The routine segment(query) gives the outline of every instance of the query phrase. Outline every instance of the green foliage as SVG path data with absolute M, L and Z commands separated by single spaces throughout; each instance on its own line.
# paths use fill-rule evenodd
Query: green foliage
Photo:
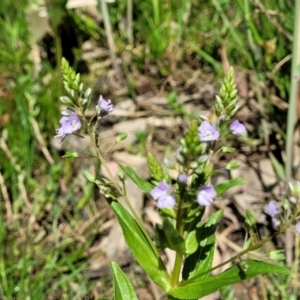
M 215 187 L 216 190 L 218 194 L 222 194 L 232 187 L 244 184 L 247 181 L 243 178 L 237 177 L 239 178 L 234 178 L 221 183 Z
M 188 253 L 187 257 L 184 264 L 183 273 L 183 279 L 187 280 L 195 277 L 201 273 L 203 274 L 200 278 L 205 278 L 210 274 L 204 274 L 211 268 L 213 260 L 215 245 L 215 233 L 217 225 L 222 217 L 223 211 L 220 210 L 212 215 L 203 226 L 197 226 L 195 230 L 191 231 L 192 235 L 187 241 L 189 247 L 187 247 Z
M 131 167 L 125 166 L 120 165 L 120 167 L 131 180 L 140 188 L 145 192 L 149 193 L 152 189 L 153 187 L 148 181 L 144 180 L 137 175 L 135 171 Z
M 163 218 L 163 224 L 161 225 L 157 225 L 156 228 L 156 242 L 160 250 L 164 250 L 166 248 L 172 249 L 178 253 L 183 254 L 181 255 L 185 254 L 185 242 L 178 232 L 174 227 L 174 224 L 167 218 Z
M 121 269 L 115 262 L 111 261 L 110 264 L 112 270 L 114 281 L 114 299 L 117 300 L 138 300 L 138 299 L 133 288 L 131 283 L 125 274 Z
M 144 269 L 153 281 L 162 287 L 167 292 L 170 288 L 170 280 L 169 276 L 161 259 L 158 254 L 158 252 L 153 250 L 150 246 L 142 231 L 133 218 L 119 203 L 113 202 L 111 206 L 122 228 L 126 243 L 129 245 L 131 251 L 138 262 Z
M 149 152 L 147 152 L 147 159 L 148 165 L 150 172 L 151 176 L 158 182 L 163 180 L 164 178 L 164 176 L 162 168 L 160 164 L 153 155 Z
M 206 278 L 199 277 L 188 280 L 181 283 L 175 288 L 169 291 L 168 294 L 178 299 L 197 299 L 204 296 L 217 291 L 221 287 L 229 285 L 243 280 L 252 278 L 260 274 L 273 273 L 288 275 L 291 272 L 286 268 L 259 261 L 251 260 L 245 260 L 228 269 L 222 273 L 218 275 Z

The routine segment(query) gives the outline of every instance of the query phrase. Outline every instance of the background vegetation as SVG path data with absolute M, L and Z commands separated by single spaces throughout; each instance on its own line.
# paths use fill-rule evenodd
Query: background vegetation
M 106 4 L 108 11 L 106 15 L 103 5 L 92 11 L 85 8 L 70 9 L 66 8 L 67 0 L 50 0 L 43 2 L 21 0 L 15 1 L 1 0 L 0 10 L 0 215 L 0 299 L 66 299 L 92 299 L 111 298 L 111 277 L 93 279 L 86 271 L 91 258 L 90 253 L 103 232 L 101 228 L 107 218 L 104 203 L 97 200 L 97 193 L 92 186 L 78 187 L 78 165 L 60 157 L 64 154 L 51 146 L 60 115 L 59 97 L 63 94 L 60 66 L 61 57 L 65 56 L 78 72 L 84 74 L 84 82 L 93 87 L 96 99 L 98 92 L 108 95 L 115 102 L 126 95 L 135 100 L 137 95 L 144 93 L 139 80 L 141 75 L 161 83 L 171 74 L 178 74 L 185 80 L 184 66 L 189 65 L 192 70 L 198 70 L 218 82 L 228 66 L 232 65 L 243 72 L 254 91 L 259 109 L 259 116 L 256 130 L 252 132 L 252 137 L 270 145 L 270 137 L 277 135 L 283 141 L 285 137 L 285 114 L 278 114 L 278 106 L 273 104 L 276 99 L 284 106 L 289 96 L 294 4 L 292 0 L 240 0 L 236 1 L 158 0 L 121 0 Z M 105 49 L 102 60 L 110 62 L 94 69 L 83 59 L 85 51 L 83 47 L 85 41 L 89 41 L 93 48 Z M 289 279 L 278 283 L 274 276 L 274 294 L 278 294 L 278 299 L 297 299 L 297 289 Z M 120 87 L 125 91 L 121 96 L 110 83 L 98 81 L 110 76 L 112 69 L 118 82 L 118 73 L 122 75 Z M 182 114 L 182 110 L 171 102 L 180 90 L 168 85 L 166 89 L 170 95 L 170 109 L 174 115 Z M 41 23 L 33 23 L 34 16 L 47 12 L 48 25 L 45 32 Z M 137 148 L 141 153 L 147 137 L 139 132 Z M 286 286 L 293 286 L 292 294 L 285 295 Z M 94 221 L 87 224 L 84 207 L 88 209 L 89 219 Z M 105 24 L 106 18 L 111 26 L 111 32 Z M 230 291 L 224 291 L 224 295 L 230 295 Z

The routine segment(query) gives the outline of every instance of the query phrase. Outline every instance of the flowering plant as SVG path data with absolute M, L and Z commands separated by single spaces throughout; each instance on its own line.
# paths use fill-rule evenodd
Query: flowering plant
M 57 137 L 64 139 L 66 135 L 77 133 L 82 127 L 86 130 L 95 149 L 98 158 L 108 174 L 108 178 L 96 178 L 86 171 L 84 175 L 98 186 L 107 198 L 122 228 L 125 239 L 134 257 L 153 281 L 162 288 L 169 299 L 196 299 L 216 291 L 220 288 L 264 273 L 274 273 L 289 274 L 289 269 L 267 262 L 250 259 L 242 260 L 242 256 L 261 247 L 269 239 L 263 240 L 249 238 L 243 251 L 220 265 L 212 267 L 216 238 L 216 229 L 222 217 L 223 210 L 219 210 L 210 216 L 205 222 L 202 218 L 207 206 L 212 205 L 213 201 L 230 188 L 243 183 L 245 179 L 239 178 L 234 178 L 213 187 L 211 178 L 220 171 L 214 169 L 211 158 L 218 153 L 232 152 L 236 149 L 223 146 L 222 142 L 234 135 L 238 136 L 246 134 L 246 127 L 233 118 L 238 108 L 237 101 L 237 91 L 235 86 L 233 68 L 230 69 L 221 87 L 220 95 L 216 97 L 215 106 L 217 122 L 212 124 L 203 116 L 192 121 L 176 152 L 176 163 L 162 166 L 149 151 L 147 155 L 148 164 L 152 178 L 151 182 L 141 179 L 131 167 L 119 165 L 119 179 L 123 182 L 126 175 L 130 178 L 146 193 L 157 201 L 157 207 L 162 219 L 162 224 L 156 228 L 156 238 L 154 242 L 147 231 L 142 221 L 133 208 L 124 188 L 113 177 L 98 146 L 99 142 L 98 126 L 99 120 L 113 111 L 113 106 L 110 100 L 105 100 L 101 95 L 96 110 L 96 120 L 93 124 L 85 115 L 85 111 L 89 102 L 91 93 L 90 89 L 84 90 L 79 75 L 75 73 L 65 60 L 62 60 L 62 69 L 64 83 L 68 96 L 61 97 L 61 101 L 71 107 L 64 113 L 60 121 L 61 127 L 57 132 Z M 114 277 L 115 289 L 115 299 L 137 299 L 133 288 L 127 277 L 113 261 L 111 266 Z M 173 270 L 169 273 L 159 253 L 167 248 L 173 250 L 176 254 Z M 277 222 L 280 211 L 272 202 L 265 210 Z M 251 213 L 247 212 L 245 222 L 249 231 L 255 226 L 255 221 Z M 230 267 L 222 273 L 212 276 L 210 272 L 231 262 Z M 174 184 L 169 173 L 169 168 L 177 169 L 178 177 Z M 226 169 L 233 169 L 239 166 L 235 163 L 229 163 Z M 127 204 L 127 209 L 118 202 L 120 196 Z M 122 135 L 118 140 L 123 140 L 126 136 Z

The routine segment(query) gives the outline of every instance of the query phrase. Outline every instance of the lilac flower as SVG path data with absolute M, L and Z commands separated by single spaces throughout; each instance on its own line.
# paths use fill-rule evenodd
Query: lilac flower
M 210 141 L 214 141 L 218 139 L 220 135 L 216 128 L 216 124 L 211 124 L 207 121 L 203 121 L 198 129 L 198 133 L 200 140 L 201 141 L 205 142 Z
M 150 193 L 152 197 L 156 200 L 157 200 L 157 204 L 158 208 L 162 209 L 165 208 L 173 208 L 175 205 L 175 199 L 173 195 L 172 194 L 172 187 L 168 184 L 165 182 L 160 182 Z
M 281 211 L 277 206 L 277 203 L 273 200 L 271 200 L 267 205 L 264 210 L 265 213 L 271 217 L 273 227 L 276 228 L 280 225 L 280 219 L 277 217 L 280 215 Z
M 200 205 L 204 206 L 208 206 L 209 205 L 213 202 L 213 198 L 216 196 L 216 192 L 214 188 L 210 186 L 203 186 L 198 190 L 197 197 L 197 201 Z
M 231 123 L 230 128 L 230 129 L 234 135 L 242 135 L 246 133 L 246 129 L 244 125 L 239 122 L 238 120 L 235 120 Z
M 112 112 L 113 110 L 113 106 L 111 102 L 111 100 L 106 100 L 101 96 L 103 95 L 100 95 L 98 103 L 98 107 L 97 107 L 99 112 L 105 115 Z
M 61 127 L 60 128 L 56 130 L 57 135 L 54 137 L 60 137 L 62 142 L 66 135 L 72 134 L 77 131 L 81 128 L 81 122 L 78 116 L 74 111 L 70 110 L 65 110 L 67 111 L 62 111 L 62 117 L 60 120 Z
M 188 178 L 187 174 L 183 173 L 179 175 L 178 178 L 178 182 L 185 184 L 187 183 Z
M 300 235 L 300 220 L 296 225 L 295 228 L 297 233 L 298 232 Z
M 277 206 L 277 205 L 276 201 L 272 200 L 266 205 L 266 206 L 264 210 L 264 212 L 272 218 L 274 218 L 278 216 L 281 212 L 281 211 Z

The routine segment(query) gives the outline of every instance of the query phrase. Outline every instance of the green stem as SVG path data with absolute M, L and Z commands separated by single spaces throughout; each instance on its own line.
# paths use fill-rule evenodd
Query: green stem
M 95 150 L 96 150 L 96 154 L 100 162 L 104 167 L 108 175 L 110 180 L 121 196 L 125 202 L 133 216 L 146 238 L 153 251 L 158 258 L 159 254 L 154 244 L 144 226 L 140 218 L 132 206 L 126 194 L 123 190 L 119 185 L 118 183 L 111 172 L 98 146 L 97 147 L 97 142 L 93 133 L 90 127 L 88 125 L 87 128 L 88 134 Z M 82 117 L 83 117 L 85 124 L 87 124 L 88 123 L 84 113 L 84 111 L 82 107 L 80 107 Z
M 299 32 L 300 20 L 300 0 L 295 1 L 295 18 L 293 40 L 292 67 L 291 65 L 291 81 L 289 101 L 288 118 L 287 126 L 286 145 L 286 157 L 285 168 L 286 182 L 291 182 L 292 177 L 293 159 L 293 140 L 295 121 L 296 115 L 295 110 L 296 112 L 297 91 L 299 83 L 300 70 L 300 44 Z M 292 259 L 292 248 L 291 241 L 292 237 L 290 232 L 286 232 L 286 243 L 285 247 L 286 251 L 286 260 L 288 265 L 291 265 Z
M 216 266 L 205 272 L 201 273 L 194 277 L 193 277 L 186 281 L 184 282 L 186 283 L 195 281 L 195 279 L 200 277 L 217 269 L 226 265 L 231 262 L 233 262 L 241 258 L 241 257 L 249 252 L 254 251 L 260 248 L 267 242 L 273 239 L 274 237 L 275 236 L 271 236 L 255 244 L 250 246 L 246 249 L 237 254 L 226 261 Z M 287 228 L 283 228 L 278 234 L 282 232 Z
M 132 25 L 133 13 L 133 5 L 132 0 L 127 0 L 127 13 L 126 11 L 127 17 L 127 34 L 130 45 L 133 47 L 133 29 Z
M 286 177 L 286 181 L 289 182 L 291 181 L 292 173 L 292 163 L 293 141 L 293 137 L 295 121 L 295 114 L 296 102 L 297 98 L 296 95 L 299 81 L 299 77 L 300 51 L 299 52 L 300 47 L 299 43 L 300 43 L 299 33 L 300 19 L 300 1 L 295 1 L 295 21 L 294 25 L 293 48 L 292 58 L 291 77 L 291 81 L 289 101 L 288 118 L 288 122 L 286 142 L 286 162 L 285 167 Z
M 106 2 L 105 0 L 101 0 L 101 8 L 104 24 L 105 29 L 106 33 L 107 39 L 110 55 L 112 62 L 113 67 L 116 73 L 117 75 L 119 71 L 119 69 L 116 57 L 114 40 L 113 39 L 113 35 L 111 25 L 108 11 Z
M 171 286 L 174 287 L 178 284 L 179 280 L 179 278 L 181 270 L 183 255 L 177 252 L 176 254 L 174 266 L 171 278 Z
M 183 233 L 183 227 L 181 223 L 183 214 L 182 207 L 184 196 L 185 191 L 185 187 L 184 186 L 180 186 L 180 197 L 177 209 L 176 224 L 176 229 L 182 237 Z M 173 270 L 171 277 L 171 286 L 176 286 L 179 281 L 183 257 L 183 255 L 177 252 L 176 251 L 176 255 Z

